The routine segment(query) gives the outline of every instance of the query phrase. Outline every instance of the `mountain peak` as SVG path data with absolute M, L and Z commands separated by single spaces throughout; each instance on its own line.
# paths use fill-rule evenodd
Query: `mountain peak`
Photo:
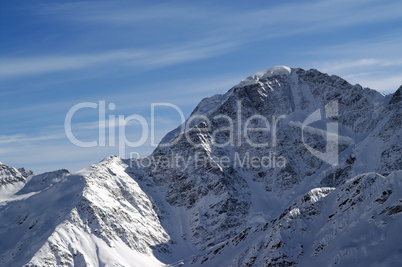
M 261 80 L 274 76 L 290 75 L 291 74 L 293 69 L 289 67 L 285 66 L 275 66 L 266 70 L 258 72 L 242 80 L 236 87 L 241 87 L 254 84 Z

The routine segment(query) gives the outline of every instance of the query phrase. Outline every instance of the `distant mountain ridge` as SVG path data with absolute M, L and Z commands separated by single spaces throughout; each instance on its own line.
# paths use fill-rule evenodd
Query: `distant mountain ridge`
M 0 199 L 0 239 L 0 265 L 98 266 L 106 264 L 121 266 L 318 266 L 326 265 L 389 266 L 402 261 L 402 237 L 398 228 L 402 222 L 402 126 L 402 86 L 392 95 L 385 96 L 374 90 L 351 84 L 336 75 L 330 76 L 319 71 L 277 66 L 250 76 L 224 94 L 203 99 L 195 109 L 186 124 L 167 134 L 152 154 L 147 159 L 127 160 L 112 156 L 73 175 L 64 170 L 37 175 L 23 169 L 18 170 L 0 163 L 0 190 L 16 186 Z M 321 157 L 329 148 L 336 148 L 336 156 Z M 327 131 L 336 124 L 336 144 L 332 132 Z

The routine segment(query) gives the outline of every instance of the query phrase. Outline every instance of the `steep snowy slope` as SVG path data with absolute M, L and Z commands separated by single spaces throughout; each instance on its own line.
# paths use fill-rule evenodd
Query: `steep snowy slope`
M 0 264 L 6 266 L 20 266 L 24 264 L 41 266 L 72 265 L 80 266 L 84 265 L 95 266 L 106 264 L 119 264 L 123 266 L 140 266 L 151 265 L 156 266 L 162 264 L 152 254 L 152 250 L 166 252 L 168 247 L 163 245 L 169 237 L 162 227 L 149 199 L 142 191 L 134 180 L 125 173 L 122 161 L 114 156 L 72 176 L 65 170 L 34 176 L 18 194 L 25 197 L 15 200 L 0 208 L 0 235 L 2 241 L 0 245 Z
M 367 138 L 360 143 L 356 147 L 351 156 L 357 159 L 353 166 L 353 170 L 357 173 L 374 170 L 386 176 L 394 170 L 400 169 L 402 165 L 402 113 L 402 102 L 401 98 L 402 90 L 402 85 L 395 93 L 392 98 L 386 106 L 379 110 L 381 120 Z M 358 157 L 352 156 L 354 155 L 358 155 Z
M 166 135 L 162 142 L 148 158 L 125 160 L 112 156 L 76 174 L 63 170 L 34 176 L 29 172 L 0 165 L 1 185 L 15 185 L 0 202 L 0 257 L 1 266 L 39 265 L 94 266 L 112 265 L 121 266 L 199 266 L 284 266 L 297 264 L 311 266 L 379 264 L 380 259 L 389 266 L 401 260 L 402 248 L 401 237 L 397 229 L 401 223 L 402 204 L 401 176 L 402 156 L 401 87 L 393 95 L 385 96 L 373 90 L 349 83 L 337 76 L 329 76 L 316 70 L 304 70 L 279 66 L 250 76 L 224 94 L 202 100 L 185 124 Z

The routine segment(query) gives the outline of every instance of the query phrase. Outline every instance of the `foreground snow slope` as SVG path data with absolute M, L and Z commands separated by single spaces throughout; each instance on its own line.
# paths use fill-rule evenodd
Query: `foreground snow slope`
M 6 206 L 2 206 L 0 220 L 2 241 L 0 246 L 1 256 L 1 262 L 5 265 L 13 265 L 18 266 L 28 263 L 28 265 L 85 265 L 96 266 L 100 264 L 119 264 L 126 266 L 163 265 L 151 253 L 153 249 L 164 252 L 167 248 L 162 244 L 168 241 L 169 236 L 161 225 L 150 200 L 133 179 L 124 172 L 124 164 L 117 157 L 112 157 L 104 161 L 74 175 L 69 175 L 62 171 L 54 172 L 52 178 L 43 182 L 42 175 L 34 176 L 18 194 L 29 196 L 26 198 L 12 201 Z

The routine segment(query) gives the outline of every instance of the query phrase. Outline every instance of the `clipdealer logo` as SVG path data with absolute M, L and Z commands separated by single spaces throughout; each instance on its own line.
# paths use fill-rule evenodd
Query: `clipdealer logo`
M 177 106 L 170 103 L 152 103 L 150 123 L 142 115 L 134 114 L 127 116 L 110 114 L 106 116 L 107 111 L 114 111 L 117 106 L 113 103 L 109 103 L 106 108 L 106 101 L 99 101 L 98 103 L 86 102 L 76 104 L 66 114 L 64 127 L 67 138 L 76 146 L 87 148 L 94 147 L 118 147 L 119 157 L 126 158 L 127 148 L 137 148 L 144 145 L 149 141 L 151 146 L 167 147 L 175 145 L 181 138 L 185 138 L 187 143 L 194 147 L 206 146 L 209 150 L 213 146 L 220 148 L 229 147 L 242 147 L 244 142 L 250 147 L 259 148 L 275 148 L 277 144 L 277 127 L 280 120 L 286 118 L 286 115 L 266 117 L 259 114 L 254 114 L 245 118 L 242 108 L 242 102 L 237 100 L 237 109 L 234 118 L 221 114 L 215 116 L 211 118 L 201 114 L 194 114 L 186 120 L 183 111 Z M 305 148 L 314 156 L 329 164 L 338 165 L 338 124 L 337 120 L 338 112 L 338 102 L 334 101 L 308 115 L 301 125 L 301 139 Z M 232 159 L 224 157 L 220 158 L 210 156 L 208 160 L 202 159 L 199 155 L 193 154 L 193 164 L 200 164 L 207 161 L 211 165 L 220 167 L 228 165 L 249 168 L 285 167 L 286 159 L 270 150 L 265 150 L 265 154 L 257 158 L 245 153 L 241 154 L 236 152 Z M 178 113 L 181 121 L 180 134 L 168 142 L 157 144 L 155 140 L 155 128 L 156 124 L 155 111 L 157 107 L 169 108 Z M 75 114 L 81 110 L 87 108 L 98 110 L 98 140 L 84 141 L 77 138 L 73 132 L 72 121 Z M 183 159 L 178 156 L 163 159 L 146 157 L 142 159 L 138 152 L 130 152 L 130 157 L 145 166 L 170 166 L 179 167 L 179 161 L 183 168 L 187 168 L 190 159 Z M 326 146 L 324 152 L 315 149 L 306 142 L 305 130 L 315 128 L 310 125 L 318 121 L 323 121 L 327 124 L 325 130 L 320 129 L 324 136 Z M 140 138 L 135 141 L 130 141 L 126 135 L 126 127 L 134 122 L 139 128 Z M 192 138 L 195 130 L 199 138 L 205 141 L 195 142 Z M 255 132 L 263 133 L 257 142 L 253 137 Z M 224 142 L 216 140 L 223 134 L 226 138 Z M 212 129 L 213 123 L 220 126 Z M 205 127 L 198 127 L 201 123 Z M 208 136 L 208 141 L 204 140 Z

